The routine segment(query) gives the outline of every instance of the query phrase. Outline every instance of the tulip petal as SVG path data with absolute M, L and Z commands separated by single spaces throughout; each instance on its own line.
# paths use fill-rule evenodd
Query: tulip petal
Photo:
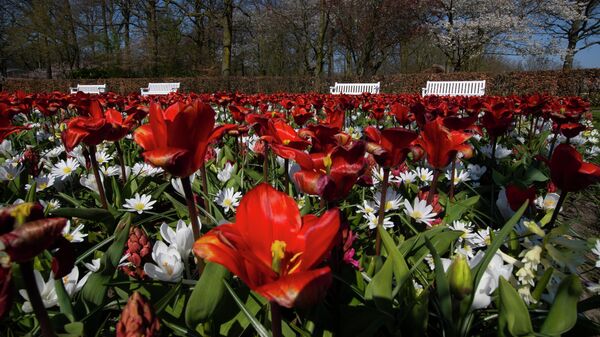
M 153 150 L 158 146 L 155 142 L 153 133 L 150 124 L 146 124 L 137 128 L 133 133 L 134 141 L 144 149 L 144 150 L 149 151 Z
M 290 274 L 283 277 L 274 282 L 266 284 L 257 288 L 253 289 L 270 301 L 275 301 L 280 305 L 287 308 L 298 307 L 306 307 L 315 303 L 324 297 L 332 281 L 332 275 L 329 267 L 325 267 L 318 269 L 309 271 Z
M 303 226 L 302 231 L 305 237 L 305 243 L 304 252 L 302 258 L 303 269 L 310 269 L 322 261 L 326 254 L 330 252 L 336 241 L 336 236 L 338 235 L 340 224 L 340 218 L 338 209 L 334 208 L 329 210 L 320 217 L 312 215 L 307 215 L 303 217 Z
M 168 169 L 176 164 L 177 159 L 184 155 L 185 155 L 189 152 L 187 150 L 175 148 L 160 148 L 158 149 L 144 152 L 142 155 L 146 161 L 153 165 L 157 167 L 167 167 Z M 170 173 L 175 174 L 175 171 Z

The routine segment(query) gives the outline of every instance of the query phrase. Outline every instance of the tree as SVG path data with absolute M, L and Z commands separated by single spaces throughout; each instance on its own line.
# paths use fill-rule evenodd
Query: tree
M 557 38 L 567 45 L 563 50 L 563 70 L 568 70 L 573 68 L 573 63 L 575 55 L 580 51 L 600 43 L 600 0 L 546 0 L 542 8 L 543 22 L 543 27 L 552 37 Z
M 499 49 L 510 46 L 516 42 L 525 42 L 530 30 L 528 10 L 530 7 L 526 1 L 512 0 L 480 0 L 476 2 L 469 0 L 436 0 L 436 6 L 429 22 L 429 29 L 436 46 L 446 55 L 450 64 L 455 71 L 460 71 L 465 69 L 471 59 L 482 54 L 491 47 Z

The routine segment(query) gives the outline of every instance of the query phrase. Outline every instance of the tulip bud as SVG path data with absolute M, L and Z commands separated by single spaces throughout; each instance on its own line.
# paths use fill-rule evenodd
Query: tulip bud
M 139 292 L 134 292 L 128 301 L 122 312 L 121 317 L 116 326 L 116 337 L 133 337 L 142 336 L 149 337 L 160 336 L 160 323 L 158 319 L 155 315 L 151 306 L 145 298 Z
M 457 254 L 454 258 L 448 270 L 448 277 L 451 291 L 454 296 L 460 300 L 472 293 L 473 289 L 473 280 L 471 270 L 463 254 Z

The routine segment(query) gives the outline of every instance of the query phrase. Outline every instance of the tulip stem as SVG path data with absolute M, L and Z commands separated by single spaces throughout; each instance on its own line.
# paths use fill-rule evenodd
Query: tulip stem
M 204 196 L 203 201 L 203 206 L 207 213 L 211 214 L 210 204 L 208 201 L 209 196 L 208 193 L 208 183 L 206 167 L 204 165 L 200 168 L 202 183 L 202 188 Z
M 263 182 L 267 182 L 268 184 L 268 167 L 269 157 L 268 159 L 269 149 L 268 144 L 265 140 L 264 145 L 264 152 L 263 171 Z
M 457 159 L 453 158 L 451 165 L 450 181 L 449 200 L 452 201 L 453 201 L 454 197 L 455 185 L 455 180 L 456 164 L 456 160 Z
M 98 163 L 95 156 L 96 150 L 96 146 L 94 145 L 92 146 L 88 146 L 88 150 L 89 158 L 91 163 L 92 169 L 98 189 L 100 200 L 104 209 L 108 209 L 108 204 L 104 188 L 101 177 L 99 172 L 99 168 Z
M 123 182 L 126 182 L 127 180 L 126 170 L 125 166 L 125 162 L 123 152 L 120 145 L 119 141 L 118 140 L 114 142 L 118 156 L 121 170 L 121 177 Z
M 180 177 L 185 196 L 187 205 L 194 238 L 194 241 L 200 237 L 200 225 L 198 222 L 198 214 L 194 200 L 193 194 L 189 177 Z
M 432 204 L 435 195 L 437 190 L 437 185 L 439 178 L 439 176 L 441 171 L 438 169 L 434 169 L 434 173 L 431 185 L 430 184 L 430 189 L 428 193 L 427 202 L 427 204 Z
M 383 224 L 385 214 L 386 202 L 387 188 L 389 176 L 390 169 L 386 167 L 384 171 L 383 179 L 381 185 L 381 193 L 379 206 L 377 227 L 381 227 Z M 380 232 L 377 228 L 376 233 L 375 252 L 376 256 L 380 256 L 381 242 L 381 237 Z
M 551 158 L 555 145 L 559 132 L 558 130 L 557 130 L 554 135 L 551 142 L 549 151 L 548 155 L 548 159 L 552 159 Z
M 45 308 L 39 292 L 33 271 L 33 265 L 31 261 L 20 263 L 20 268 L 31 305 L 40 325 L 42 336 L 47 337 L 54 337 L 55 335 L 47 312 Z
M 550 221 L 548 224 L 548 228 L 553 228 L 555 222 L 560 212 L 560 211 L 568 193 L 569 192 L 563 191 L 562 191 L 558 200 Z
M 275 337 L 282 337 L 281 319 L 282 319 L 279 305 L 274 301 L 271 301 L 270 304 L 271 315 L 272 331 L 272 336 Z

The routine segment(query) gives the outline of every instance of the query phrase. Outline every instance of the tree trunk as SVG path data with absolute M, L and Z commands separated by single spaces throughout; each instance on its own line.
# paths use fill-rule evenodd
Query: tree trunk
M 233 24 L 233 0 L 224 0 L 224 10 L 222 20 L 222 26 L 223 32 L 222 39 L 223 49 L 222 64 L 221 71 L 222 75 L 226 77 L 230 75 L 231 71 L 231 52 L 232 46 Z
M 75 22 L 73 17 L 71 8 L 69 0 L 63 0 L 63 4 L 65 13 L 65 17 L 67 21 L 68 27 L 68 43 L 70 51 L 70 56 L 72 57 L 70 67 L 78 69 L 80 68 L 80 58 L 79 47 L 76 34 L 75 27 Z
M 120 2 L 121 15 L 123 16 L 124 36 L 123 35 L 125 48 L 124 53 L 125 53 L 124 58 L 125 69 L 130 70 L 131 64 L 131 52 L 130 33 L 130 29 L 131 11 L 130 2 L 127 0 Z
M 147 15 L 149 34 L 151 38 L 152 49 L 152 72 L 154 76 L 158 76 L 159 56 L 159 34 L 157 12 L 157 0 L 147 1 L 148 6 L 147 11 Z
M 323 72 L 325 51 L 324 50 L 325 45 L 325 41 L 329 23 L 329 7 L 325 8 L 326 7 L 325 0 L 321 0 L 320 8 L 320 12 L 319 33 L 317 42 L 316 55 L 315 54 L 316 63 L 315 67 L 314 74 L 317 77 L 321 76 Z
M 574 57 L 576 53 L 576 48 L 579 37 L 576 31 L 580 25 L 575 21 L 568 35 L 568 44 L 562 69 L 565 70 L 569 70 L 573 69 Z
M 101 3 L 102 22 L 103 26 L 103 38 L 104 50 L 106 54 L 106 60 L 108 61 L 111 50 L 110 42 L 108 25 L 107 12 L 107 7 L 106 0 L 102 0 Z
M 53 77 L 52 63 L 52 59 L 48 39 L 47 37 L 44 37 L 44 46 L 46 57 L 45 56 L 46 66 L 46 78 L 48 79 L 52 79 Z

